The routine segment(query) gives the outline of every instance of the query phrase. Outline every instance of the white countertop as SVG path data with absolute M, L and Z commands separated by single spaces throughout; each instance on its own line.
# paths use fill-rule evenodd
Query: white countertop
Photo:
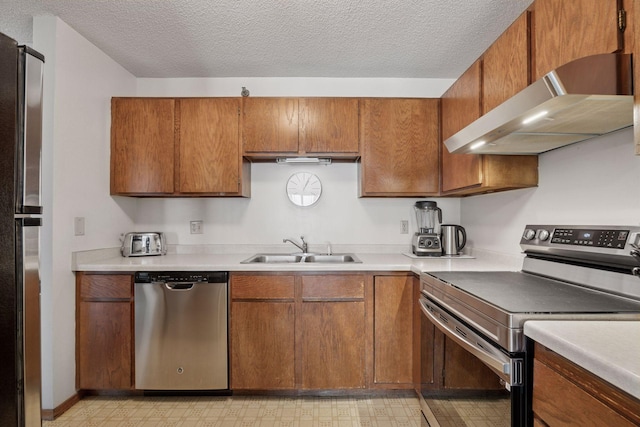
M 74 253 L 72 264 L 72 271 L 134 272 L 139 271 L 170 271 L 175 270 L 198 271 L 411 271 L 417 273 L 424 271 L 478 271 L 489 270 L 516 271 L 521 269 L 522 257 L 477 251 L 473 254 L 458 258 L 430 257 L 414 258 L 404 255 L 399 251 L 394 253 L 372 253 L 356 251 L 334 251 L 334 253 L 354 252 L 363 263 L 332 264 L 328 263 L 313 263 L 241 264 L 242 261 L 261 251 L 236 253 L 208 252 L 204 250 L 184 250 L 161 256 L 129 257 L 121 257 L 118 250 L 110 249 Z
M 635 397 L 640 399 L 640 321 L 595 321 L 583 320 L 581 321 L 526 321 L 524 327 L 524 332 L 527 336 Z

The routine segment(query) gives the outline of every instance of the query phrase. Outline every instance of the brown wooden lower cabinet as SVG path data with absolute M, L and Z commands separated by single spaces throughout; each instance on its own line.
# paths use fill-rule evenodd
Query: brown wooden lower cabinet
M 294 352 L 295 324 L 294 289 L 294 275 L 231 275 L 231 312 L 230 333 L 231 351 L 230 355 L 231 365 L 231 388 L 235 390 L 283 390 L 295 388 Z
M 232 308 L 234 322 L 231 339 L 233 351 L 231 355 L 232 376 L 231 389 L 291 389 L 295 388 L 294 367 L 294 304 L 290 302 L 246 301 L 233 301 Z
M 413 388 L 413 328 L 414 280 L 413 275 L 392 275 L 388 276 L 376 275 L 374 279 L 374 384 L 392 384 L 399 387 L 403 385 L 409 388 Z
M 551 427 L 572 425 L 581 426 L 610 426 L 623 427 L 640 425 L 640 400 L 617 388 L 554 352 L 537 343 L 535 349 L 533 380 L 533 401 L 534 425 Z
M 133 388 L 133 276 L 129 274 L 97 274 L 77 273 L 76 280 L 77 303 L 76 324 L 76 350 L 77 368 L 76 385 L 78 389 L 95 390 L 128 390 Z
M 372 340 L 372 299 L 369 289 L 373 280 L 371 276 L 359 273 L 340 274 L 334 273 L 320 274 L 299 273 L 295 274 L 233 273 L 231 279 L 231 387 L 235 390 L 339 390 L 366 389 L 370 384 L 370 360 Z
M 303 303 L 300 315 L 302 334 L 302 340 L 300 352 L 301 364 L 301 388 L 306 390 L 335 389 L 350 389 L 365 388 L 365 312 L 364 301 L 314 301 Z
M 300 387 L 305 390 L 326 389 L 357 389 L 366 387 L 365 364 L 366 342 L 365 276 L 360 274 L 301 276 L 301 298 L 299 318 L 300 331 L 299 335 Z

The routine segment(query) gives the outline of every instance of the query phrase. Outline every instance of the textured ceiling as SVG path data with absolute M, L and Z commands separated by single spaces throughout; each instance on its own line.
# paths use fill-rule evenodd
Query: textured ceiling
M 137 77 L 290 77 L 457 78 L 533 0 L 176 0 L 0 0 L 0 30 L 23 43 L 32 42 L 32 16 L 55 14 Z

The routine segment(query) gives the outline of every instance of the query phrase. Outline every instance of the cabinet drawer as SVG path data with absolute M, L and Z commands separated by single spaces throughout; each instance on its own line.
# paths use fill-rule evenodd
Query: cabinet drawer
M 232 276 L 231 281 L 231 295 L 232 299 L 253 299 L 266 300 L 279 299 L 294 299 L 294 276 L 280 276 L 276 275 L 262 276 Z
M 365 279 L 363 275 L 339 275 L 334 276 L 302 276 L 302 296 L 303 300 L 319 300 L 364 299 L 364 287 Z
M 534 361 L 533 412 L 551 427 L 558 425 L 613 425 L 622 427 L 635 425 L 614 410 L 592 395 L 588 393 L 560 374 L 537 360 Z
M 80 274 L 78 279 L 80 288 L 80 296 L 82 300 L 99 300 L 103 299 L 112 300 L 116 299 L 121 300 L 129 300 L 133 297 L 132 288 L 132 275 L 89 275 L 82 273 L 78 273 Z

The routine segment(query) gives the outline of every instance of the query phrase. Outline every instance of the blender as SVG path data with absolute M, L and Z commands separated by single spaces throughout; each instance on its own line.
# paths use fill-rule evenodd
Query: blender
M 420 256 L 442 256 L 442 248 L 440 236 L 440 225 L 442 221 L 442 213 L 441 209 L 437 207 L 437 203 L 433 201 L 417 201 L 414 206 L 418 230 L 414 235 L 412 241 L 412 250 L 415 255 Z

